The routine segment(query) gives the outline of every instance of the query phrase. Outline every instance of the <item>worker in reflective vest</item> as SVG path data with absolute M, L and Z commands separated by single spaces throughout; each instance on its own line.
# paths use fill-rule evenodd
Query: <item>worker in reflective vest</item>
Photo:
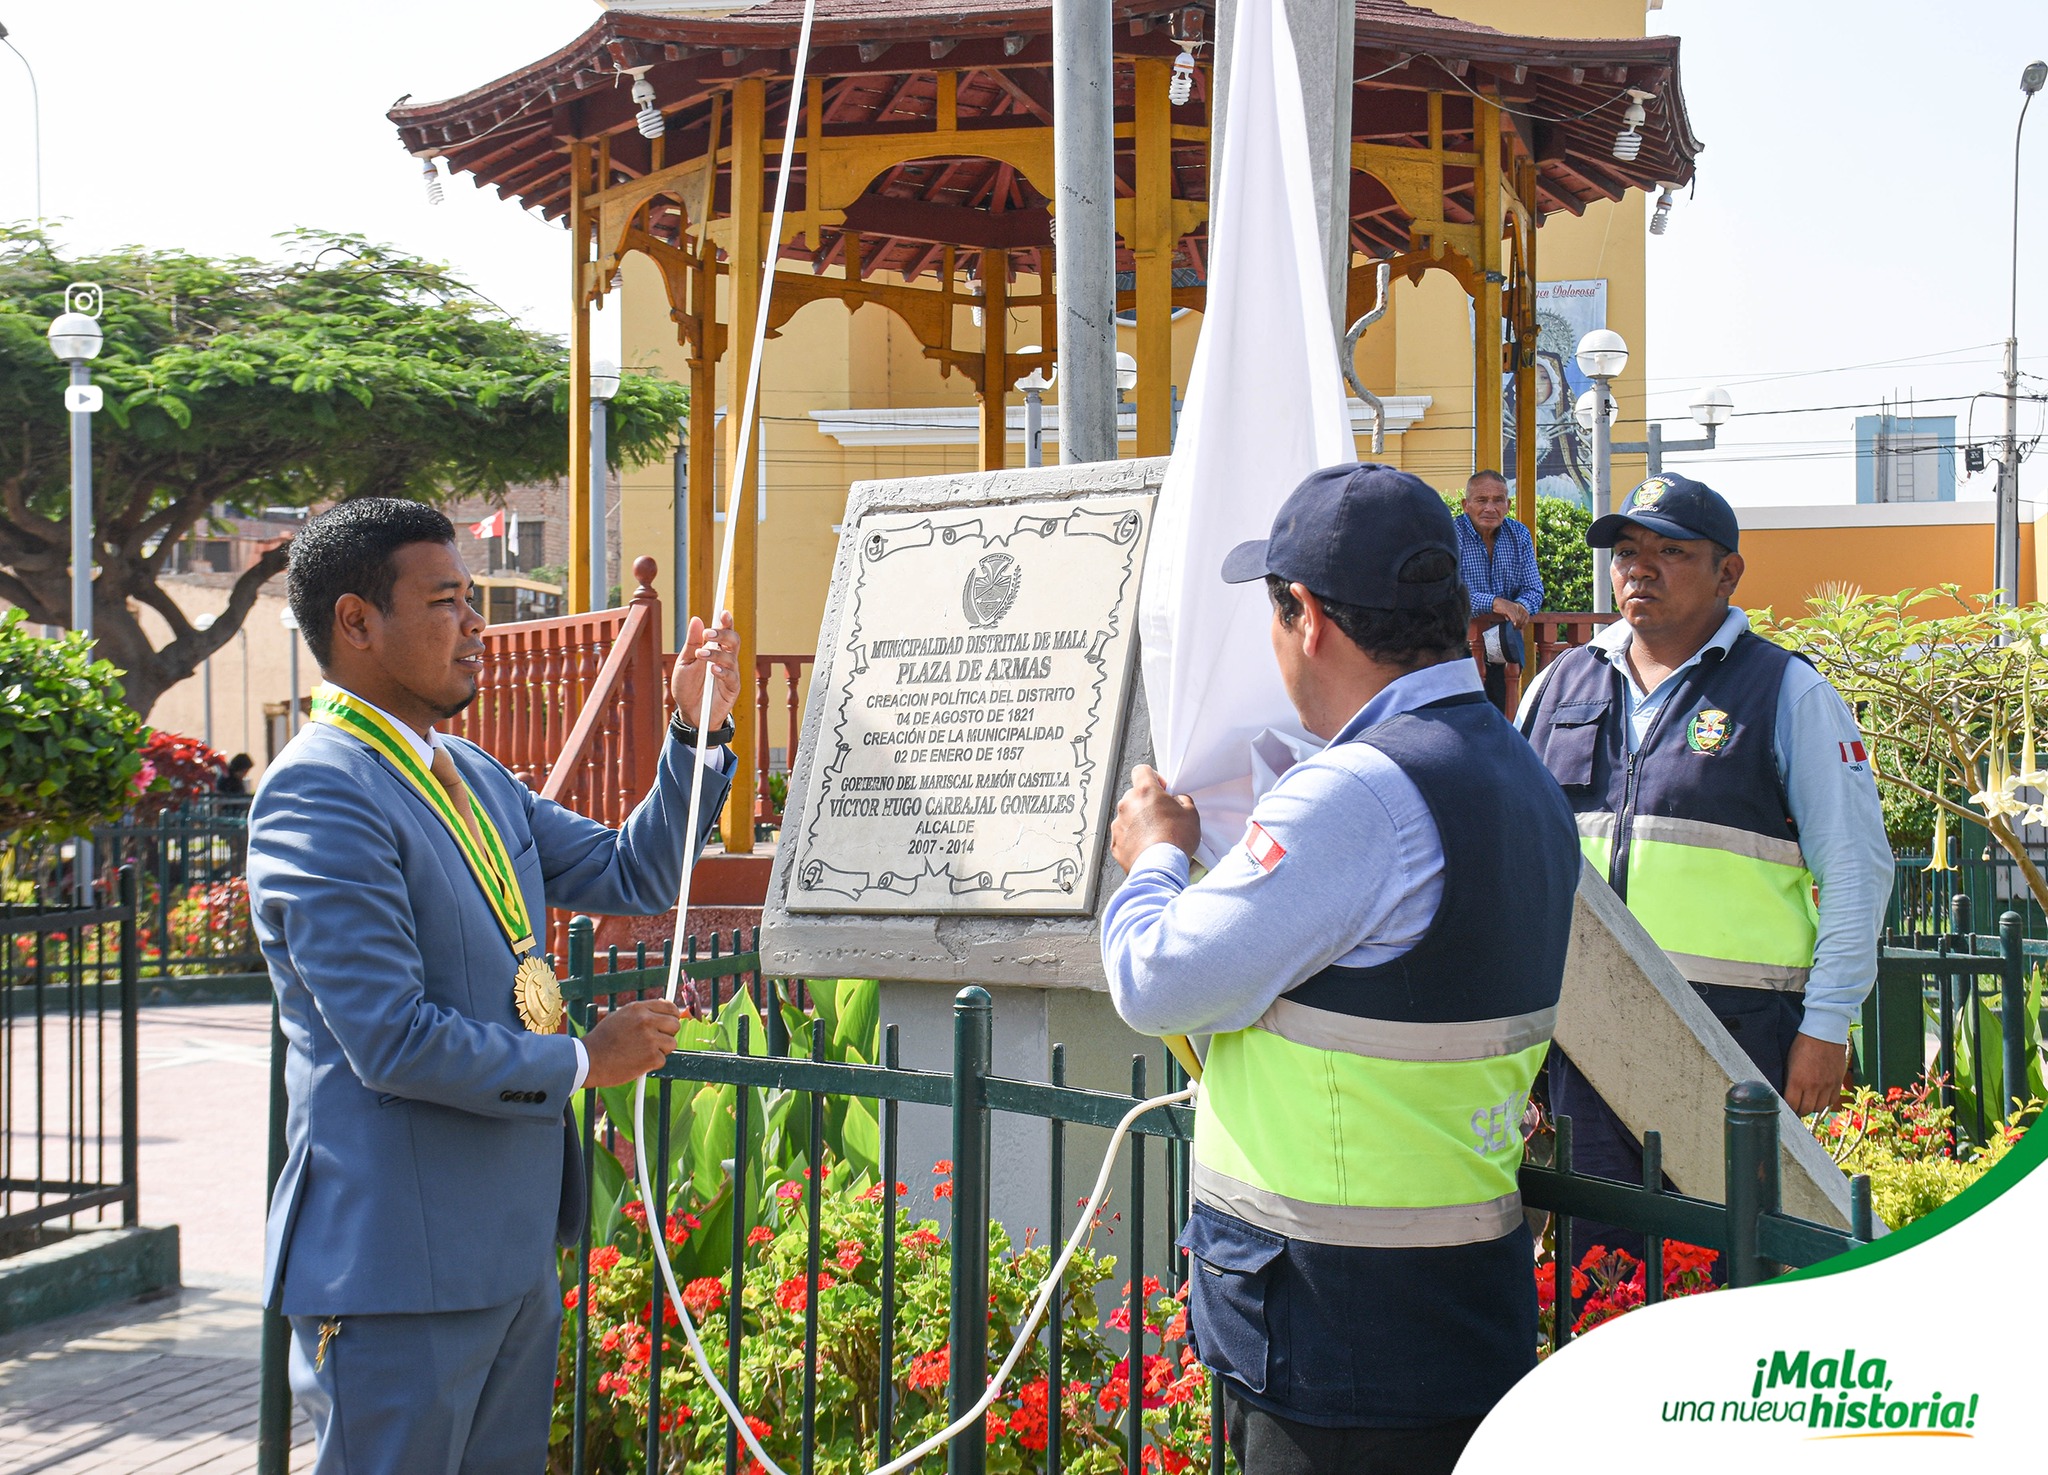
M 1875 978 L 1879 936 L 1894 869 L 1872 771 L 1853 716 L 1838 694 L 1804 659 L 1750 632 L 1745 615 L 1729 603 L 1744 570 L 1736 514 L 1719 494 L 1700 482 L 1669 474 L 1645 481 L 1587 532 L 1591 546 L 1611 548 L 1617 622 L 1547 666 L 1523 699 L 1523 730 L 1573 804 L 1582 851 L 1696 989 L 1766 1080 L 1802 1115 L 1833 1106 L 1842 1085 L 1849 1028 Z M 1555 1052 L 1549 1078 L 1552 1108 L 1574 1119 L 1575 1165 L 1599 1174 L 1640 1182 L 1639 1144 L 1566 1056 Z M 1601 1243 L 1639 1253 L 1640 1237 L 1589 1224 Z
M 1269 539 L 1239 546 L 1224 563 L 1226 581 L 1267 581 L 1276 661 L 1304 729 L 1323 741 L 1257 800 L 1245 838 L 1190 884 L 1201 825 L 1191 803 L 1142 766 L 1118 808 L 1111 849 L 1129 875 L 1103 917 L 1104 964 L 1119 1014 L 1138 1031 L 1211 1035 L 1198 1103 L 1189 1224 L 1191 1341 L 1223 1385 L 1231 1443 L 1248 1475 L 1360 1470 L 1449 1471 L 1480 1418 L 1535 1361 L 1533 1253 L 1517 1190 L 1527 1094 L 1547 1050 L 1560 992 L 1579 862 L 1568 805 L 1525 743 L 1486 700 L 1465 645 L 1466 604 L 1450 513 L 1418 478 L 1380 465 L 1347 465 L 1316 472 L 1284 504 Z

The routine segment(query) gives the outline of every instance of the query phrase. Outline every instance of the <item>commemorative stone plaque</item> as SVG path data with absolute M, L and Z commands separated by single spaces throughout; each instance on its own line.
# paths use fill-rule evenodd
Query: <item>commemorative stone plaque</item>
M 811 695 L 818 717 L 800 818 L 792 816 L 794 856 L 785 905 L 798 912 L 1086 914 L 1091 906 L 1113 790 L 1134 649 L 1132 633 L 1153 499 L 1149 490 L 1119 495 L 866 512 L 844 530 L 849 552 L 828 686 Z

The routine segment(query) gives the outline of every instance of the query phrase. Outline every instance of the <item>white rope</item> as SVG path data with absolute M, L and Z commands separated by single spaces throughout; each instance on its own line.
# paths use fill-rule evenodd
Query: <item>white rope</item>
M 1135 1103 L 1113 1132 L 1097 1181 L 1072 1235 L 1045 1278 L 1009 1352 L 979 1401 L 959 1419 L 869 1475 L 899 1475 L 978 1421 L 1001 1393 L 1058 1288 L 1069 1264 L 1090 1231 L 1106 1193 L 1116 1153 L 1135 1122 L 1148 1111 L 1193 1100 L 1195 1087 Z M 816 0 L 806 0 L 792 83 L 734 464 L 748 466 L 772 292 L 807 70 Z M 637 1183 L 661 1277 L 697 1368 L 751 1454 L 770 1475 L 787 1475 L 766 1453 L 734 1398 L 714 1372 L 680 1290 L 666 1246 L 665 1207 L 656 1203 L 649 1175 L 645 1117 L 646 1077 L 634 1084 L 634 1135 Z M 686 861 L 681 880 L 665 996 L 672 1003 L 678 994 L 684 958 L 683 943 L 694 867 Z M 736 495 L 730 497 L 711 613 L 714 623 L 727 600 L 741 510 Z M 701 770 L 708 752 L 715 684 L 708 674 L 697 721 L 696 767 Z M 701 785 L 692 781 L 686 834 L 693 842 L 701 821 Z M 732 1335 L 738 1336 L 739 1296 L 735 1286 Z

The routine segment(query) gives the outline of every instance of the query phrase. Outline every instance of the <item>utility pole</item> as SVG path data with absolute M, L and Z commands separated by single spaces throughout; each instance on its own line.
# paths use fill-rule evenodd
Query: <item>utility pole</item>
M 2005 419 L 1997 503 L 1995 581 L 2002 604 L 2016 605 L 2019 586 L 2019 475 L 2017 438 L 2018 369 L 2017 336 L 2017 303 L 2021 143 L 2026 116 L 2033 97 L 2048 81 L 2048 63 L 2036 60 L 2024 68 L 2021 83 L 2024 99 L 2015 132 L 2009 332 L 2004 347 Z
M 1101 0 L 1053 0 L 1055 251 L 1061 393 L 1060 458 L 1063 463 L 1108 461 L 1117 458 L 1113 89 L 1112 8 Z M 1005 386 L 990 385 L 987 392 L 999 395 Z

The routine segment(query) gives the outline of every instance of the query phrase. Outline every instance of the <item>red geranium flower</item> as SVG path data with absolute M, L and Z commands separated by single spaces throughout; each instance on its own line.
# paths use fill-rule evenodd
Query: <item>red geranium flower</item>
M 928 1391 L 945 1386 L 949 1378 L 950 1362 L 949 1348 L 942 1347 L 913 1357 L 908 1377 L 909 1386 L 914 1389 Z

